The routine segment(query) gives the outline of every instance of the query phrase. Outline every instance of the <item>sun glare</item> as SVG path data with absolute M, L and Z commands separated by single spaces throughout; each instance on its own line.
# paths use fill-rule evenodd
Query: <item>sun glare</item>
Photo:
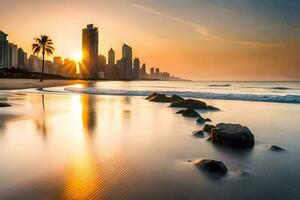
M 79 51 L 74 52 L 72 53 L 72 57 L 75 61 L 80 62 L 82 59 L 82 53 Z

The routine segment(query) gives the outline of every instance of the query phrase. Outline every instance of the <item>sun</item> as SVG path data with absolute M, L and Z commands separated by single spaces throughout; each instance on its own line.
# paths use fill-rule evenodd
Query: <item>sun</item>
M 76 51 L 74 52 L 73 52 L 71 56 L 73 57 L 71 58 L 78 62 L 80 62 L 82 59 L 82 52 L 80 51 Z

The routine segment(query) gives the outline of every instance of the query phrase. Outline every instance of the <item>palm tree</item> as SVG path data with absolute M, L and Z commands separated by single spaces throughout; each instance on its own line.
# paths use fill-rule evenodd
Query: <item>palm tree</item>
M 36 38 L 34 39 L 35 43 L 33 43 L 32 47 L 33 53 L 37 55 L 42 51 L 42 62 L 43 60 L 42 67 L 42 71 L 40 80 L 42 83 L 43 79 L 44 70 L 45 58 L 45 53 L 47 53 L 47 55 L 52 55 L 54 51 L 53 43 L 49 36 L 43 35 L 42 34 L 40 38 Z

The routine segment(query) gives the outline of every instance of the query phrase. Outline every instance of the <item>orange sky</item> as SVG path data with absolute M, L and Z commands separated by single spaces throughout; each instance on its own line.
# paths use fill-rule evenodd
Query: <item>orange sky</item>
M 115 49 L 119 58 L 122 42 L 128 43 L 133 48 L 134 56 L 138 57 L 150 67 L 159 67 L 164 71 L 168 71 L 177 76 L 198 80 L 300 80 L 300 40 L 298 36 L 299 31 L 297 27 L 299 20 L 292 20 L 281 10 L 285 8 L 290 15 L 292 6 L 280 5 L 280 9 L 271 5 L 266 8 L 259 8 L 264 5 L 248 5 L 232 3 L 225 3 L 215 0 L 210 3 L 204 1 L 186 0 L 184 4 L 177 0 L 160 2 L 156 0 L 145 1 L 113 0 L 89 0 L 83 1 L 77 0 L 53 1 L 17 0 L 1 0 L 0 15 L 0 29 L 9 35 L 9 41 L 23 47 L 27 52 L 31 52 L 31 45 L 33 38 L 43 34 L 50 35 L 54 42 L 56 50 L 54 54 L 64 57 L 71 57 L 77 52 L 81 52 L 81 31 L 88 23 L 92 23 L 99 28 L 100 53 L 106 55 L 110 47 Z

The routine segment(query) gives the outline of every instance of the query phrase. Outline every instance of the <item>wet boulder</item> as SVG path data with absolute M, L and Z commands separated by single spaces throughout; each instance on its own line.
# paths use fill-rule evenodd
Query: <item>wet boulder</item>
M 194 109 L 211 110 L 220 110 L 212 106 L 208 106 L 205 102 L 197 100 L 189 99 L 185 99 L 187 100 L 183 100 L 174 102 L 171 103 L 170 107 L 176 107 L 187 108 Z
M 193 136 L 198 137 L 199 137 L 203 138 L 204 136 L 204 135 L 203 131 L 194 131 L 193 134 Z
M 221 123 L 216 126 L 216 128 L 211 128 L 211 135 L 212 139 L 210 140 L 214 143 L 219 143 L 237 147 L 253 147 L 255 143 L 254 136 L 248 127 L 240 125 L 241 124 L 231 124 Z
M 182 114 L 187 110 L 178 110 L 180 111 L 176 112 L 176 114 Z
M 170 98 L 168 97 L 164 94 L 156 94 L 156 95 L 149 99 L 149 101 L 153 102 L 157 102 L 166 103 L 170 102 Z
M 274 145 L 270 145 L 268 148 L 269 150 L 274 151 L 284 151 L 286 150 L 278 146 Z
M 11 105 L 7 103 L 0 103 L 0 107 L 10 107 Z
M 211 133 L 212 129 L 216 128 L 217 127 L 213 125 L 209 125 L 207 124 L 203 127 L 203 131 L 209 133 Z
M 208 159 L 205 159 L 197 161 L 194 163 L 197 168 L 204 171 L 209 173 L 213 173 L 221 175 L 223 175 L 227 174 L 228 170 L 224 163 L 220 161 L 212 160 Z
M 170 99 L 171 102 L 175 102 L 184 100 L 185 99 L 181 97 L 178 95 L 172 95 Z
M 159 94 L 155 92 L 153 93 L 147 97 L 146 96 L 146 100 L 150 100 L 152 98 L 158 95 Z
M 210 122 L 212 121 L 208 118 L 206 118 L 206 119 L 201 116 L 197 119 L 197 123 L 202 124 L 207 123 L 205 122 Z
M 181 114 L 185 117 L 196 118 L 200 117 L 200 114 L 194 110 L 192 109 L 187 109 Z

